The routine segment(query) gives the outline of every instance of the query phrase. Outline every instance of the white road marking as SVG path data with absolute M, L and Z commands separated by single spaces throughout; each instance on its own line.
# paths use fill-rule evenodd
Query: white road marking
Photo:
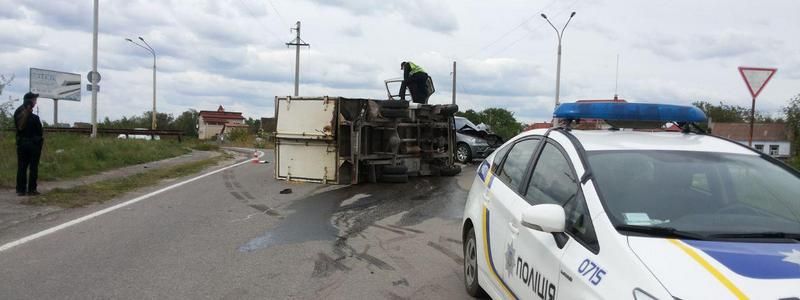
M 0 252 L 2 252 L 37 239 L 51 234 L 61 230 L 78 224 L 113 211 L 141 201 L 164 192 L 181 186 L 186 184 L 206 177 L 244 164 L 252 163 L 250 158 L 241 162 L 209 172 L 204 174 L 169 186 L 147 194 L 107 208 L 95 212 L 90 214 L 64 223 L 22 238 L 5 244 L 0 247 Z M 265 154 L 259 150 L 258 158 L 262 157 Z

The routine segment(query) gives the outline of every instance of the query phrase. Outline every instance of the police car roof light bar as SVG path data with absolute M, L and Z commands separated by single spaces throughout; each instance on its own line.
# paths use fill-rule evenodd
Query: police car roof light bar
M 591 119 L 626 121 L 678 122 L 696 123 L 697 122 L 705 122 L 707 118 L 703 111 L 696 107 L 666 104 L 636 103 L 630 103 L 597 102 L 593 103 L 563 103 L 554 111 L 553 118 L 570 120 Z

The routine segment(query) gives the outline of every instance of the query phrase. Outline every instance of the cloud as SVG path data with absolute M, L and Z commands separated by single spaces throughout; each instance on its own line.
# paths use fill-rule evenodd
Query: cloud
M 310 1 L 324 5 L 336 7 L 346 10 L 357 16 L 379 16 L 384 17 L 388 15 L 399 16 L 407 23 L 412 26 L 444 34 L 451 34 L 459 29 L 458 19 L 450 8 L 442 0 L 310 0 Z
M 341 33 L 347 36 L 352 37 L 362 37 L 364 34 L 362 27 L 360 25 L 356 24 L 356 25 L 346 27 L 341 29 Z
M 696 60 L 719 59 L 739 56 L 759 51 L 760 50 L 773 48 L 780 45 L 781 41 L 761 37 L 748 33 L 737 31 L 727 31 L 719 33 L 708 34 L 686 37 L 655 35 L 648 34 L 637 46 L 647 49 L 656 54 L 675 60 Z
M 433 103 L 450 103 L 452 60 L 458 60 L 458 103 L 463 109 L 497 107 L 511 109 L 523 122 L 547 120 L 552 112 L 556 65 L 553 32 L 535 13 L 545 4 L 514 1 L 502 4 L 453 0 L 309 0 L 281 2 L 276 8 L 286 20 L 302 20 L 304 38 L 314 46 L 301 49 L 301 95 L 386 98 L 383 79 L 402 76 L 397 66 L 401 60 L 412 60 L 424 67 L 433 78 L 438 91 L 432 98 Z M 632 101 L 659 101 L 683 103 L 700 98 L 740 105 L 750 103 L 735 67 L 741 64 L 776 66 L 780 71 L 759 100 L 763 108 L 780 107 L 785 100 L 797 94 L 800 83 L 799 42 L 785 37 L 796 35 L 800 22 L 789 13 L 794 3 L 765 3 L 750 9 L 736 9 L 750 2 L 734 0 L 729 9 L 716 7 L 717 13 L 704 13 L 718 4 L 676 2 L 669 4 L 606 1 L 602 3 L 573 2 L 579 14 L 570 25 L 568 43 L 562 64 L 561 101 L 614 95 L 614 57 L 622 52 L 620 95 Z M 271 116 L 274 96 L 293 93 L 295 51 L 283 44 L 291 39 L 285 19 L 273 18 L 269 4 L 259 0 L 144 0 L 126 1 L 100 0 L 99 70 L 103 75 L 99 114 L 113 119 L 151 109 L 151 55 L 124 40 L 142 35 L 158 52 L 158 109 L 176 114 L 187 109 L 214 109 L 219 105 L 243 111 L 247 117 Z M 0 0 L 0 38 L 0 74 L 17 74 L 17 79 L 2 95 L 20 96 L 28 87 L 27 76 L 30 66 L 84 74 L 91 68 L 92 1 L 68 1 Z M 84 92 L 83 102 L 60 105 L 60 116 L 69 121 L 86 121 L 89 116 L 89 93 Z M 546 11 L 554 16 L 572 11 L 573 4 L 557 2 Z M 495 44 L 486 45 L 533 15 L 534 19 Z M 637 13 L 643 9 L 668 11 L 659 16 Z M 51 105 L 41 105 L 44 120 L 48 118 Z M 689 11 L 682 20 L 674 20 L 674 12 Z M 695 28 L 722 28 L 715 31 L 691 31 Z M 480 50 L 481 56 L 459 57 Z

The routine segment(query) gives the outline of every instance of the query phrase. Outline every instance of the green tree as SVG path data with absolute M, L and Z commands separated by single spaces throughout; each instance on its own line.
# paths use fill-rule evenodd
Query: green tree
M 185 111 L 175 119 L 174 124 L 175 129 L 183 131 L 186 136 L 190 136 L 197 137 L 198 135 L 198 130 L 197 130 L 199 114 L 195 109 L 190 109 Z
M 751 109 L 745 107 L 733 105 L 728 105 L 721 102 L 717 105 L 704 101 L 698 101 L 691 104 L 701 109 L 713 122 L 721 122 L 725 123 L 730 122 L 750 122 L 750 117 Z M 783 122 L 783 119 L 779 118 L 773 118 L 766 114 L 756 111 L 755 116 L 755 123 L 768 123 Z
M 16 108 L 14 105 L 14 102 L 7 102 L 0 105 L 0 130 L 5 129 L 14 129 L 13 120 L 13 114 Z
M 693 102 L 693 105 L 699 108 L 714 122 L 746 122 L 749 120 L 750 110 L 740 106 L 728 105 L 721 102 L 717 106 L 709 102 L 701 101 Z
M 798 152 L 798 146 L 800 146 L 800 94 L 797 95 L 788 101 L 790 102 L 783 109 L 784 116 L 792 139 L 792 150 L 796 156 Z M 797 159 L 795 156 L 795 160 L 797 163 Z
M 479 113 L 472 109 L 462 112 L 457 112 L 456 115 L 457 116 L 463 117 L 467 119 L 473 123 L 476 124 L 482 123 L 482 117 Z
M 249 127 L 250 134 L 251 133 L 257 133 L 258 131 L 261 127 L 261 120 L 259 119 L 247 118 L 245 121 L 245 125 L 246 123 Z

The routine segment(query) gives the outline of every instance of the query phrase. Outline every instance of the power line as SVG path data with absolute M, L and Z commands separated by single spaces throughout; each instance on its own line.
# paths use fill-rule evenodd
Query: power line
M 540 13 L 554 4 L 555 4 L 556 0 L 552 0 L 549 4 L 542 8 L 538 10 L 538 12 L 526 18 L 520 23 L 504 33 L 500 37 L 485 45 L 476 51 L 472 54 L 468 56 L 468 58 L 473 57 L 493 45 L 502 40 L 511 33 L 515 31 L 539 15 Z
M 281 19 L 282 23 L 288 26 L 288 22 L 285 20 L 277 9 L 272 0 L 268 0 L 268 2 L 272 8 L 275 12 L 277 16 Z
M 545 25 L 545 23 L 542 23 L 532 29 L 530 29 L 528 33 L 515 40 L 511 43 L 506 45 L 506 46 L 499 50 L 491 53 L 489 56 L 497 55 L 503 53 L 517 44 L 521 41 L 530 37 Z M 574 0 L 567 8 L 562 10 L 553 16 L 557 17 L 568 11 L 574 10 L 573 7 L 578 0 Z
M 265 31 L 269 33 L 275 40 L 281 40 L 281 38 L 276 34 L 272 31 L 269 29 L 269 25 L 265 23 L 262 19 L 256 16 L 253 12 L 252 8 L 243 0 L 239 0 L 246 9 L 246 10 L 250 15 L 264 26 Z

